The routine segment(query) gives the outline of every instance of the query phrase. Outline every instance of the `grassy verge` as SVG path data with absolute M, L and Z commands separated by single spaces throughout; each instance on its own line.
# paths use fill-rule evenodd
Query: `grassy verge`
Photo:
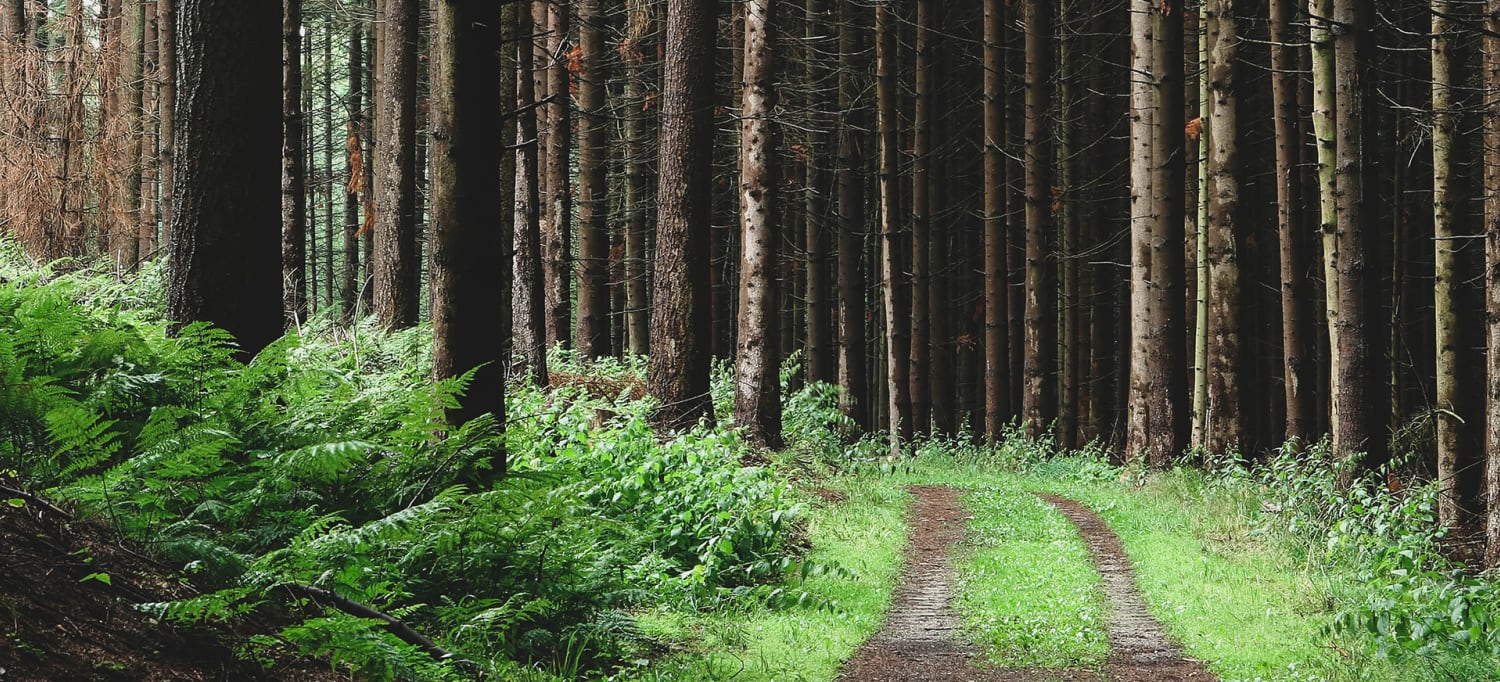
M 819 508 L 809 522 L 810 561 L 835 569 L 788 588 L 807 592 L 806 604 L 777 610 L 754 609 L 687 615 L 678 612 L 654 611 L 640 615 L 644 631 L 679 651 L 639 672 L 635 679 L 695 681 L 832 680 L 842 662 L 879 627 L 895 586 L 906 535 L 903 517 L 910 498 L 895 480 L 887 477 L 856 477 L 835 483 L 846 500 Z

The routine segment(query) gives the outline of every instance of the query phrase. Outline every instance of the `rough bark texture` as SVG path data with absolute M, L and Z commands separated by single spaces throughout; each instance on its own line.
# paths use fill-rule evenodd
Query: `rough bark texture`
M 1131 4 L 1131 81 L 1129 113 L 1131 255 L 1129 382 L 1127 409 L 1126 457 L 1147 456 L 1152 403 L 1149 395 L 1151 360 L 1150 314 L 1152 257 L 1151 245 L 1156 224 L 1156 210 L 1152 198 L 1157 162 L 1153 137 L 1157 113 L 1154 104 L 1154 28 L 1152 0 L 1133 0 Z
M 652 88 L 644 65 L 651 51 L 646 43 L 654 34 L 653 0 L 628 0 L 627 40 L 621 45 L 621 53 L 626 65 L 627 101 L 630 105 L 625 117 L 626 195 L 627 213 L 625 243 L 626 297 L 625 313 L 628 350 L 634 354 L 644 355 L 649 352 L 649 284 L 647 272 L 647 235 L 650 207 L 653 198 L 650 194 L 650 176 L 654 166 L 648 138 L 651 118 L 657 109 L 646 107 Z
M 179 324 L 200 321 L 212 322 L 235 336 L 243 356 L 253 355 L 282 334 L 280 246 L 275 226 L 279 224 L 280 71 L 279 64 L 280 7 L 272 4 L 219 0 L 184 0 L 178 9 L 180 88 L 174 132 L 177 154 L 168 302 L 168 318 Z
M 572 235 L 572 196 L 570 162 L 573 118 L 570 91 L 570 78 L 566 53 L 569 28 L 569 7 L 561 0 L 548 0 L 547 5 L 547 87 L 550 103 L 547 107 L 545 146 L 544 242 L 543 247 L 545 269 L 548 343 L 572 347 L 571 325 Z
M 1004 31 L 1005 9 L 1001 0 L 986 0 L 984 7 L 984 288 L 985 311 L 984 368 L 984 434 L 991 440 L 999 439 L 1010 413 L 1009 371 L 1010 363 L 1007 305 L 1005 160 L 1003 154 L 1005 130 L 1004 77 Z
M 170 230 L 174 208 L 174 172 L 175 146 L 174 127 L 177 86 L 177 57 L 176 0 L 156 0 L 158 43 L 157 59 L 159 78 L 157 98 L 158 108 L 158 171 L 161 183 L 158 213 L 162 227 L 161 244 L 170 243 Z
M 782 444 L 779 374 L 777 288 L 774 271 L 777 261 L 776 197 L 773 165 L 775 142 L 771 122 L 773 91 L 771 0 L 748 0 L 745 15 L 739 185 L 741 241 L 738 333 L 735 375 L 735 419 L 751 443 L 778 449 Z
M 498 50 L 502 44 L 498 11 L 488 3 L 459 0 L 443 0 L 435 6 L 432 51 L 431 287 L 431 309 L 434 341 L 433 378 L 440 380 L 474 372 L 461 401 L 461 408 L 447 417 L 455 425 L 487 413 L 503 423 L 505 417 L 503 337 L 511 331 L 502 327 L 501 307 L 511 303 L 503 290 L 506 245 L 501 242 L 500 222 L 501 200 L 497 197 L 502 141 L 493 131 L 494 118 L 501 109 Z M 493 457 L 496 472 L 505 472 L 504 452 Z
M 514 226 L 514 272 L 512 292 L 513 331 L 512 348 L 520 360 L 522 373 L 540 386 L 548 383 L 544 280 L 542 263 L 537 132 L 538 126 L 533 72 L 536 66 L 534 33 L 535 27 L 529 8 L 522 7 L 516 14 L 517 56 L 516 63 L 519 74 L 515 107 L 518 119 L 516 143 Z
M 581 48 L 578 79 L 578 121 L 579 171 L 577 193 L 579 207 L 576 347 L 585 357 L 599 357 L 610 354 L 609 239 L 606 223 L 608 215 L 606 176 L 608 157 L 605 121 L 605 90 L 604 17 L 600 10 L 600 0 L 581 0 L 577 5 Z
M 1209 115 L 1207 123 L 1207 167 L 1209 304 L 1208 309 L 1208 385 L 1205 444 L 1209 452 L 1220 455 L 1238 451 L 1244 441 L 1244 420 L 1239 409 L 1242 398 L 1240 391 L 1241 360 L 1240 335 L 1241 302 L 1239 253 L 1242 229 L 1239 211 L 1239 136 L 1237 84 L 1235 74 L 1239 48 L 1238 29 L 1233 0 L 1208 0 L 1205 7 L 1208 68 Z
M 283 0 L 282 47 L 282 130 L 281 163 L 281 270 L 283 292 L 282 305 L 285 322 L 288 328 L 295 328 L 307 315 L 307 301 L 305 290 L 307 211 L 305 148 L 305 131 L 306 121 L 302 100 L 302 71 L 301 32 L 302 0 Z
M 1302 38 L 1294 32 L 1295 5 L 1293 0 L 1270 0 L 1270 16 L 1273 106 L 1276 138 L 1277 218 L 1280 247 L 1280 279 L 1284 385 L 1286 408 L 1285 438 L 1308 442 L 1313 439 L 1316 427 L 1314 393 L 1316 382 L 1314 372 L 1316 360 L 1311 328 L 1312 296 L 1305 270 L 1309 262 L 1304 231 L 1303 191 L 1301 171 L 1303 156 L 1303 126 L 1299 115 L 1296 43 Z
M 838 356 L 839 364 L 840 410 L 864 430 L 872 427 L 867 383 L 865 318 L 866 314 L 864 269 L 862 263 L 865 228 L 864 156 L 865 122 L 864 104 L 860 97 L 860 84 L 855 75 L 855 66 L 863 47 L 860 12 L 848 3 L 841 3 L 839 38 L 839 111 L 843 113 L 838 129 L 838 259 L 837 274 L 839 335 Z
M 1183 362 L 1185 302 L 1184 287 L 1184 106 L 1183 55 L 1184 13 L 1170 4 L 1157 4 L 1153 9 L 1154 33 L 1153 58 L 1155 121 L 1151 132 L 1156 162 L 1152 172 L 1157 177 L 1152 186 L 1152 217 L 1150 311 L 1149 328 L 1151 359 L 1148 383 L 1148 399 L 1152 401 L 1149 419 L 1149 462 L 1160 468 L 1187 447 L 1190 405 L 1187 393 L 1187 363 Z
M 917 0 L 915 35 L 915 102 L 912 126 L 911 214 L 911 279 L 909 380 L 913 428 L 914 432 L 925 432 L 931 429 L 931 370 L 932 350 L 931 323 L 933 312 L 929 307 L 931 228 L 933 207 L 931 203 L 932 131 L 934 113 L 932 106 L 933 0 Z
M 343 246 L 343 265 L 340 277 L 340 299 L 343 318 L 346 323 L 354 323 L 358 310 L 358 276 L 360 256 L 359 242 L 361 194 L 365 192 L 365 177 L 361 141 L 365 134 L 363 67 L 365 44 L 362 22 L 351 22 L 349 42 L 348 83 L 348 109 L 350 116 L 347 126 L 346 158 L 349 174 L 345 187 Z
M 1359 468 L 1372 472 L 1387 460 L 1385 423 L 1387 400 L 1386 374 L 1382 365 L 1384 332 L 1378 314 L 1380 278 L 1374 239 L 1378 230 L 1373 209 L 1367 203 L 1375 153 L 1374 122 L 1367 114 L 1373 90 L 1373 9 L 1362 0 L 1335 0 L 1332 20 L 1343 28 L 1335 36 L 1337 220 L 1338 342 L 1333 363 L 1338 385 L 1333 399 L 1336 422 L 1332 445 L 1336 454 L 1348 458 L 1364 452 Z
M 1322 245 L 1325 303 L 1324 312 L 1328 334 L 1328 346 L 1335 354 L 1339 346 L 1339 317 L 1338 238 L 1336 153 L 1337 149 L 1335 111 L 1334 55 L 1333 36 L 1328 20 L 1332 15 L 1333 0 L 1308 0 L 1308 13 L 1310 17 L 1310 54 L 1312 89 L 1312 125 L 1316 148 L 1317 182 L 1319 193 L 1319 229 Z M 1331 432 L 1337 432 L 1337 411 L 1334 405 L 1338 390 L 1338 371 L 1329 369 L 1328 418 Z
M 1486 246 L 1485 273 L 1487 321 L 1486 328 L 1488 345 L 1487 364 L 1485 426 L 1487 455 L 1485 481 L 1487 503 L 1485 566 L 1500 566 L 1500 353 L 1494 350 L 1500 347 L 1500 98 L 1489 97 L 1483 113 L 1484 133 L 1485 242 Z M 1488 0 L 1485 6 L 1483 49 L 1483 86 L 1487 92 L 1500 91 L 1500 0 Z
M 828 113 L 836 107 L 831 71 L 825 57 L 805 59 L 805 79 L 814 90 L 812 106 L 819 130 L 813 134 L 811 158 L 808 163 L 808 189 L 804 206 L 805 237 L 807 256 L 805 286 L 806 312 L 806 374 L 809 382 L 837 382 L 837 365 L 835 352 L 834 317 L 831 312 L 830 241 L 831 234 L 829 209 L 832 186 L 832 159 L 835 125 Z M 828 4 L 826 0 L 805 0 L 804 39 L 809 49 L 832 52 Z
M 416 199 L 418 168 L 416 164 L 418 35 L 419 29 L 418 0 L 380 0 L 381 37 L 377 62 L 377 88 L 372 99 L 376 109 L 374 143 L 374 260 L 371 264 L 374 310 L 381 325 L 393 329 L 406 328 L 418 323 L 419 269 L 416 253 L 417 228 Z
M 891 0 L 885 0 L 875 5 L 877 118 L 879 165 L 882 297 L 886 335 L 886 373 L 888 389 L 888 428 L 892 455 L 899 455 L 904 441 L 910 438 L 912 431 L 909 360 L 910 347 L 909 290 L 905 282 L 905 246 L 901 227 L 897 102 L 897 27 Z
M 1027 0 L 1024 6 L 1025 46 L 1025 209 L 1026 231 L 1024 388 L 1022 414 L 1028 435 L 1033 438 L 1043 438 L 1051 427 L 1056 408 L 1056 291 L 1048 260 L 1051 249 L 1050 236 L 1053 230 L 1052 195 L 1053 191 L 1051 129 L 1052 28 L 1054 7 L 1051 0 Z
M 133 271 L 141 256 L 141 219 L 140 208 L 142 193 L 142 129 L 144 33 L 144 4 L 142 0 L 129 0 L 120 4 L 120 18 L 116 25 L 119 33 L 115 48 L 118 52 L 113 90 L 118 103 L 116 132 L 125 136 L 113 162 L 116 172 L 115 205 L 108 210 L 112 256 L 117 268 Z
M 709 384 L 710 363 L 708 261 L 704 256 L 708 248 L 711 201 L 714 68 L 713 49 L 717 4 L 714 0 L 666 0 L 665 56 L 661 120 L 657 227 L 648 388 L 660 402 L 656 421 L 670 428 L 685 428 L 713 415 Z

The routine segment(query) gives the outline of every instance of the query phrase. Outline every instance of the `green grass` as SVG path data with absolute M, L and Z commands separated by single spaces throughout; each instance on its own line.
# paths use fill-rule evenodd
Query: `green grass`
M 903 517 L 910 499 L 895 480 L 883 477 L 860 477 L 839 481 L 834 486 L 848 498 L 844 502 L 817 509 L 808 526 L 811 561 L 838 568 L 787 589 L 808 592 L 808 604 L 775 610 L 753 609 L 692 614 L 653 611 L 640 616 L 645 631 L 680 651 L 638 673 L 641 680 L 824 681 L 834 679 L 840 666 L 880 625 L 895 588 L 906 532 Z

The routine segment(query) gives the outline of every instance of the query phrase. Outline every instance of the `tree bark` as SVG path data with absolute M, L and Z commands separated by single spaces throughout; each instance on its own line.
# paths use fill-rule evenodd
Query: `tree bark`
M 1485 565 L 1492 568 L 1500 565 L 1500 353 L 1494 350 L 1500 347 L 1500 98 L 1486 97 L 1483 118 L 1484 171 L 1484 229 L 1486 249 L 1484 278 L 1486 293 L 1487 376 L 1485 390 L 1486 405 L 1484 422 L 1486 459 L 1485 480 L 1487 504 Z M 1485 4 L 1482 77 L 1483 90 L 1488 93 L 1500 91 L 1500 0 L 1488 0 Z
M 931 377 L 932 341 L 930 330 L 932 313 L 928 301 L 931 282 L 929 254 L 932 245 L 930 231 L 932 207 L 931 201 L 932 133 L 932 50 L 933 0 L 916 0 L 915 54 L 915 103 L 912 123 L 911 230 L 911 301 L 909 375 L 913 432 L 925 432 L 931 429 Z
M 774 94 L 772 0 L 748 0 L 745 13 L 743 86 L 741 111 L 740 214 L 741 240 L 738 335 L 735 374 L 735 419 L 751 443 L 776 449 L 782 446 L 779 374 L 777 284 L 774 271 L 777 261 L 776 197 L 774 171 L 775 134 L 770 125 Z
M 842 3 L 839 27 L 839 99 L 838 198 L 837 288 L 838 292 L 840 409 L 862 429 L 872 428 L 871 403 L 868 395 L 865 281 L 863 264 L 865 225 L 865 193 L 863 144 L 866 132 L 865 104 L 860 96 L 861 89 L 855 73 L 863 49 L 861 12 L 848 3 Z
M 1328 20 L 1332 16 L 1333 0 L 1308 0 L 1313 93 L 1312 120 L 1316 149 L 1317 176 L 1319 193 L 1319 230 L 1321 235 L 1325 297 L 1324 309 L 1330 354 L 1337 354 L 1339 347 L 1339 289 L 1338 270 L 1337 157 L 1333 32 Z M 1338 393 L 1338 372 L 1330 367 L 1329 376 L 1328 418 L 1331 433 L 1338 432 L 1338 418 L 1335 404 Z
M 280 244 L 273 226 L 279 224 L 280 72 L 278 66 L 279 6 L 233 0 L 184 0 L 179 8 L 180 92 L 174 132 L 178 152 L 168 293 L 168 317 L 177 325 L 206 320 L 235 336 L 242 358 L 251 356 L 282 335 Z
M 1187 444 L 1189 407 L 1186 364 L 1183 360 L 1185 299 L 1182 293 L 1184 281 L 1184 108 L 1183 51 L 1184 16 L 1180 9 L 1165 3 L 1154 6 L 1154 102 L 1156 109 L 1152 137 L 1157 162 L 1152 171 L 1156 179 L 1152 186 L 1153 221 L 1151 253 L 1150 351 L 1152 355 L 1148 395 L 1153 404 L 1150 411 L 1150 464 L 1155 467 L 1165 467 L 1172 457 L 1185 450 Z
M 1205 11 L 1209 59 L 1208 66 L 1209 117 L 1207 123 L 1207 154 L 1209 306 L 1208 311 L 1208 397 L 1205 444 L 1209 452 L 1218 455 L 1237 453 L 1244 440 L 1244 420 L 1238 408 L 1242 401 L 1241 384 L 1240 310 L 1241 304 L 1239 250 L 1242 230 L 1239 209 L 1239 133 L 1236 67 L 1239 57 L 1239 35 L 1233 0 L 1207 0 Z
M 654 0 L 628 0 L 627 39 L 620 48 L 626 66 L 629 110 L 625 117 L 626 191 L 626 231 L 625 240 L 626 302 L 625 309 L 628 349 L 632 354 L 643 355 L 649 353 L 649 281 L 647 269 L 647 233 L 650 215 L 650 176 L 653 165 L 649 139 L 650 120 L 656 108 L 648 109 L 652 89 L 645 64 L 652 51 L 646 41 L 653 37 L 655 21 L 653 14 Z
M 1052 195 L 1051 109 L 1052 43 L 1053 6 L 1050 0 L 1027 0 L 1024 5 L 1025 45 L 1025 205 L 1026 237 L 1024 385 L 1022 412 L 1028 435 L 1038 439 L 1046 437 L 1055 416 L 1057 389 L 1055 380 L 1056 336 L 1056 290 L 1049 271 L 1050 235 L 1053 230 Z
M 540 219 L 539 176 L 537 133 L 538 128 L 534 73 L 536 69 L 535 26 L 529 8 L 523 7 L 516 13 L 517 55 L 517 94 L 515 105 L 518 121 L 516 144 L 514 224 L 513 333 L 513 350 L 520 357 L 522 373 L 537 385 L 546 386 L 549 382 L 547 359 L 545 289 L 542 262 L 542 236 Z
M 303 80 L 301 43 L 302 0 L 284 0 L 282 31 L 282 130 L 281 163 L 281 270 L 283 292 L 282 305 L 286 328 L 297 328 L 307 316 L 306 277 L 307 192 L 305 151 L 306 121 L 302 98 Z
M 1272 73 L 1272 93 L 1276 143 L 1277 217 L 1280 251 L 1284 388 L 1286 407 L 1285 439 L 1309 443 L 1315 435 L 1315 356 L 1310 325 L 1312 293 L 1305 278 L 1308 259 L 1303 232 L 1303 189 L 1300 175 L 1303 157 L 1303 128 L 1299 113 L 1296 43 L 1302 39 L 1293 30 L 1294 0 L 1270 0 L 1270 18 Z
M 884 0 L 875 5 L 877 126 L 879 141 L 879 166 L 882 284 L 885 319 L 888 396 L 889 406 L 888 421 L 891 455 L 900 455 L 903 443 L 910 438 L 913 426 L 909 379 L 910 328 L 909 317 L 909 290 L 904 281 L 905 251 L 901 225 L 898 149 L 897 90 L 897 27 L 891 0 Z
M 418 170 L 416 164 L 417 114 L 416 110 L 419 19 L 419 0 L 379 0 L 382 28 L 376 78 L 379 85 L 375 92 L 374 180 L 374 259 L 372 263 L 374 310 L 379 323 L 389 329 L 406 328 L 418 323 L 419 269 L 417 259 L 417 226 L 416 203 Z
M 360 215 L 362 206 L 361 195 L 367 192 L 362 140 L 365 136 L 364 95 L 364 35 L 362 21 L 351 22 L 347 70 L 349 120 L 347 124 L 346 160 L 349 176 L 345 186 L 343 250 L 343 266 L 340 279 L 340 299 L 344 322 L 351 324 L 356 321 L 358 310 L 358 277 L 360 254 L 359 232 L 361 227 Z
M 454 426 L 488 413 L 503 425 L 505 419 L 503 338 L 511 331 L 502 327 L 502 308 L 511 303 L 503 288 L 506 246 L 497 227 L 503 200 L 496 197 L 503 143 L 493 132 L 494 117 L 501 110 L 498 50 L 503 42 L 498 13 L 489 3 L 443 1 L 436 4 L 433 30 L 432 55 L 431 281 L 431 306 L 433 329 L 433 373 L 436 380 L 450 379 L 472 371 L 460 408 L 447 417 Z M 494 472 L 504 475 L 507 466 L 503 450 L 493 455 Z
M 1127 409 L 1126 457 L 1148 457 L 1150 448 L 1150 414 L 1155 405 L 1150 396 L 1150 382 L 1153 360 L 1151 352 L 1152 254 L 1151 247 L 1160 209 L 1153 204 L 1154 184 L 1159 180 L 1155 172 L 1158 162 L 1153 136 L 1157 123 L 1158 109 L 1155 102 L 1154 2 L 1150 0 L 1132 0 L 1130 7 L 1131 29 L 1131 83 L 1129 100 L 1131 256 L 1129 382 Z
M 571 310 L 572 244 L 572 197 L 570 163 L 573 121 L 568 57 L 565 53 L 569 28 L 569 8 L 564 0 L 550 0 L 547 4 L 548 29 L 546 46 L 549 57 L 547 75 L 549 97 L 545 155 L 545 210 L 543 251 L 548 315 L 547 320 L 548 343 L 572 348 Z
M 717 4 L 714 0 L 667 0 L 660 144 L 657 230 L 648 388 L 660 403 L 655 421 L 669 428 L 686 428 L 713 416 L 709 385 L 710 364 L 708 262 L 702 255 L 707 252 L 711 206 L 714 69 L 713 51 Z
M 1007 189 L 1003 146 L 1005 142 L 1005 88 L 1004 31 L 1005 9 L 1001 0 L 986 0 L 984 6 L 984 242 L 985 356 L 984 360 L 985 408 L 984 433 L 992 441 L 1000 439 L 1011 410 L 1009 396 L 1010 356 L 1007 306 L 1008 290 L 1006 227 Z
M 805 282 L 806 375 L 809 382 L 835 383 L 838 375 L 834 339 L 834 318 L 831 313 L 830 242 L 829 210 L 832 187 L 830 156 L 833 152 L 835 124 L 828 113 L 836 106 L 836 94 L 831 89 L 831 70 L 821 53 L 834 51 L 829 39 L 830 24 L 827 0 L 805 0 L 804 40 L 808 50 L 818 50 L 804 59 L 806 86 L 812 89 L 810 108 L 816 132 L 812 133 L 807 172 L 807 188 L 804 209 L 806 251 Z
M 174 209 L 174 180 L 175 146 L 174 127 L 177 86 L 177 57 L 176 0 L 156 0 L 159 48 L 157 58 L 160 77 L 157 98 L 159 110 L 158 115 L 158 159 L 160 183 L 160 203 L 158 211 L 162 227 L 161 244 L 170 244 Z
M 581 0 L 577 3 L 581 50 L 578 79 L 579 111 L 578 123 L 579 169 L 578 189 L 579 217 L 578 231 L 577 348 L 585 357 L 600 357 L 610 354 L 609 239 L 606 223 L 608 217 L 606 171 L 608 153 L 605 123 L 605 90 L 604 17 L 600 10 L 600 0 Z

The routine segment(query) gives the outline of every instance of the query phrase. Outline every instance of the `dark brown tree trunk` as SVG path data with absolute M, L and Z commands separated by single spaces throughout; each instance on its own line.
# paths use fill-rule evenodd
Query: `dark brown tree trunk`
M 375 106 L 374 165 L 374 259 L 371 264 L 374 310 L 380 324 L 389 329 L 406 328 L 418 323 L 419 267 L 416 254 L 417 228 L 416 202 L 418 169 L 416 163 L 417 114 L 416 109 L 419 24 L 419 0 L 379 0 L 382 25 L 376 80 L 379 85 L 372 100 Z
M 1368 115 L 1373 87 L 1373 9 L 1362 0 L 1334 0 L 1332 21 L 1341 27 L 1334 37 L 1336 82 L 1337 200 L 1338 346 L 1334 355 L 1336 376 L 1334 452 L 1347 459 L 1361 452 L 1360 469 L 1372 472 L 1388 460 L 1385 434 L 1387 390 L 1382 362 L 1384 341 L 1378 311 L 1380 285 L 1377 251 L 1373 243 L 1377 234 L 1376 215 L 1367 204 L 1373 172 L 1375 122 Z
M 839 126 L 838 159 L 838 292 L 840 409 L 862 429 L 872 428 L 871 398 L 868 394 L 865 280 L 863 264 L 865 225 L 865 190 L 863 145 L 866 125 L 865 105 L 860 95 L 861 89 L 855 71 L 864 46 L 862 36 L 863 23 L 860 11 L 848 3 L 841 3 L 839 30 L 839 109 L 843 116 Z
M 564 0 L 552 0 L 547 4 L 548 14 L 547 50 L 549 67 L 547 75 L 550 103 L 547 107 L 545 160 L 544 233 L 543 251 L 548 315 L 547 320 L 548 343 L 572 348 L 571 312 L 572 244 L 572 195 L 570 163 L 573 121 L 567 51 L 569 27 L 569 9 Z
M 1064 4 L 1059 9 L 1059 58 L 1057 66 L 1058 131 L 1056 220 L 1059 224 L 1056 268 L 1060 308 L 1056 327 L 1062 333 L 1056 347 L 1059 354 L 1057 386 L 1060 390 L 1060 401 L 1056 404 L 1058 448 L 1066 451 L 1080 448 L 1080 424 L 1086 416 L 1086 407 L 1080 401 L 1083 361 L 1081 332 L 1083 319 L 1081 289 L 1081 224 L 1083 211 L 1080 144 L 1085 120 L 1081 113 L 1079 90 L 1080 80 L 1079 62 L 1080 4 Z
M 363 67 L 364 61 L 364 36 L 362 22 L 355 21 L 351 23 L 347 70 L 349 120 L 347 124 L 346 159 L 349 175 L 345 188 L 343 251 L 343 266 L 340 279 L 340 301 L 344 321 L 351 324 L 355 322 L 358 311 L 358 276 L 360 256 L 359 232 L 361 227 L 360 213 L 362 205 L 361 194 L 367 192 L 362 149 L 365 132 Z
M 111 239 L 114 261 L 121 270 L 133 271 L 141 255 L 141 218 L 140 209 L 142 193 L 142 129 L 144 33 L 144 0 L 129 0 L 118 7 L 121 13 L 116 23 L 119 33 L 117 37 L 114 92 L 118 109 L 112 113 L 118 118 L 114 132 L 122 138 L 117 149 L 118 157 L 113 160 L 116 172 L 115 204 L 109 212 L 112 218 Z
M 932 45 L 933 0 L 917 0 L 915 35 L 915 100 L 912 135 L 911 220 L 911 270 L 910 371 L 911 428 L 915 432 L 925 432 L 931 429 L 931 382 L 930 366 L 932 353 L 930 329 L 932 313 L 928 307 L 931 282 L 931 273 L 929 260 L 931 215 L 932 121 L 934 114 L 932 110 Z
M 1272 73 L 1272 92 L 1276 146 L 1277 210 L 1280 257 L 1284 386 L 1287 414 L 1284 437 L 1309 443 L 1316 433 L 1315 400 L 1316 378 L 1313 373 L 1316 362 L 1311 325 L 1312 311 L 1312 291 L 1308 284 L 1305 271 L 1309 262 L 1306 244 L 1301 170 L 1304 145 L 1302 123 L 1299 114 L 1297 44 L 1304 39 L 1294 31 L 1295 3 L 1291 0 L 1270 0 L 1270 17 Z
M 170 243 L 170 227 L 173 222 L 174 202 L 174 120 L 177 87 L 176 68 L 177 59 L 176 0 L 156 0 L 159 50 L 157 56 L 159 79 L 159 88 L 157 93 L 159 138 L 158 143 L 158 170 L 161 186 L 159 190 L 160 200 L 158 211 L 162 227 L 161 244 Z
M 817 132 L 813 133 L 812 148 L 807 166 L 808 186 L 805 204 L 805 236 L 807 255 L 805 267 L 806 333 L 806 374 L 809 382 L 835 382 L 838 376 L 834 338 L 834 318 L 830 311 L 830 232 L 828 223 L 831 186 L 830 155 L 833 151 L 833 123 L 824 112 L 833 110 L 836 104 L 825 56 L 810 56 L 804 60 L 807 86 L 813 89 L 813 118 Z M 830 25 L 826 0 L 805 0 L 804 39 L 809 48 L 825 52 L 831 51 L 827 37 Z
M 1005 141 L 1005 85 L 1004 34 L 1005 8 L 1001 0 L 986 0 L 984 7 L 984 171 L 985 335 L 985 411 L 984 434 L 992 440 L 999 438 L 1010 415 L 1010 357 L 1007 307 L 1008 299 L 1006 212 L 1007 207 L 1006 164 L 1003 152 Z
M 897 19 L 894 15 L 893 0 L 884 0 L 875 5 L 877 122 L 879 158 L 882 291 L 883 295 L 889 408 L 888 423 L 891 453 L 899 456 L 903 444 L 912 435 L 909 358 L 910 351 L 909 290 L 904 279 L 905 267 L 905 249 L 901 223 L 898 148 L 899 122 L 897 118 Z
M 274 226 L 279 224 L 279 173 L 280 130 L 279 8 L 274 5 L 226 0 L 183 0 L 178 15 L 180 72 L 199 76 L 182 80 L 173 136 L 178 144 L 167 315 L 177 325 L 207 320 L 235 336 L 242 357 L 249 357 L 282 335 L 280 244 Z
M 579 220 L 578 229 L 577 348 L 585 357 L 598 357 L 610 354 L 609 239 L 606 223 L 608 217 L 606 171 L 608 153 L 605 123 L 605 75 L 604 17 L 600 11 L 600 0 L 580 0 L 577 4 L 581 48 L 578 78 L 578 125 L 579 169 L 578 186 Z
M 772 57 L 774 46 L 771 0 L 749 0 L 745 7 L 743 88 L 741 111 L 740 215 L 741 237 L 738 333 L 735 375 L 735 419 L 750 442 L 775 449 L 782 446 L 779 375 L 777 285 L 774 273 L 777 261 L 776 197 L 774 171 L 775 141 L 770 119 L 774 97 Z
M 516 14 L 517 56 L 517 95 L 515 103 L 518 120 L 516 143 L 514 225 L 513 346 L 522 363 L 522 372 L 538 385 L 547 385 L 549 381 L 547 362 L 545 288 L 542 263 L 542 236 L 540 218 L 538 147 L 536 140 L 538 128 L 534 72 L 536 68 L 535 27 L 529 8 L 523 7 Z
M 302 0 L 284 0 L 282 31 L 282 129 L 281 162 L 281 272 L 283 291 L 282 309 L 287 328 L 297 328 L 307 315 L 305 284 L 307 218 L 306 165 L 304 148 L 306 119 L 302 99 L 303 79 L 302 66 L 301 35 Z
M 669 428 L 685 428 L 713 415 L 709 386 L 710 364 L 708 262 L 703 256 L 710 236 L 714 81 L 715 73 L 713 54 L 717 3 L 712 0 L 667 0 L 659 165 L 658 212 L 648 388 L 660 403 L 655 420 Z
M 1052 166 L 1051 139 L 1052 17 L 1053 7 L 1050 0 L 1027 0 L 1024 6 L 1026 64 L 1025 75 L 1025 209 L 1026 231 L 1025 324 L 1023 418 L 1030 438 L 1043 438 L 1049 431 L 1056 407 L 1055 359 L 1056 349 L 1056 291 L 1049 272 L 1050 245 L 1049 236 L 1052 231 Z
M 1154 33 L 1153 52 L 1155 122 L 1150 133 L 1157 163 L 1152 170 L 1156 180 L 1152 185 L 1151 279 L 1148 352 L 1151 356 L 1148 381 L 1149 416 L 1148 457 L 1152 466 L 1161 467 L 1186 448 L 1189 424 L 1186 365 L 1183 361 L 1185 301 L 1183 293 L 1184 188 L 1183 13 L 1170 5 L 1155 5 L 1151 15 Z
M 1211 454 L 1237 452 L 1244 444 L 1244 419 L 1239 410 L 1244 401 L 1241 389 L 1241 300 L 1239 252 L 1242 228 L 1239 212 L 1239 133 L 1236 70 L 1239 48 L 1238 28 L 1232 0 L 1209 0 L 1205 5 L 1207 31 L 1209 112 L 1206 128 L 1208 197 L 1207 231 L 1209 280 L 1206 445 Z
M 652 89 L 645 66 L 647 60 L 654 57 L 654 50 L 646 43 L 654 34 L 654 0 L 629 0 L 627 12 L 627 46 L 621 46 L 626 68 L 628 110 L 625 115 L 626 193 L 625 205 L 627 213 L 625 243 L 626 296 L 625 311 L 628 349 L 632 354 L 643 355 L 649 353 L 649 282 L 647 272 L 647 236 L 652 198 L 650 192 L 650 174 L 654 165 L 648 138 L 650 120 L 657 108 L 648 106 Z
M 432 40 L 431 121 L 434 130 L 431 177 L 431 305 L 434 343 L 433 374 L 438 381 L 472 372 L 459 410 L 449 415 L 450 424 L 459 424 L 488 413 L 503 425 L 505 417 L 504 387 L 505 361 L 502 339 L 509 335 L 501 309 L 511 303 L 503 288 L 507 249 L 499 229 L 502 198 L 496 197 L 503 143 L 493 132 L 495 117 L 501 109 L 498 51 L 503 41 L 498 12 L 490 3 L 442 1 L 436 4 Z M 493 457 L 494 472 L 503 475 L 507 467 L 503 450 Z

